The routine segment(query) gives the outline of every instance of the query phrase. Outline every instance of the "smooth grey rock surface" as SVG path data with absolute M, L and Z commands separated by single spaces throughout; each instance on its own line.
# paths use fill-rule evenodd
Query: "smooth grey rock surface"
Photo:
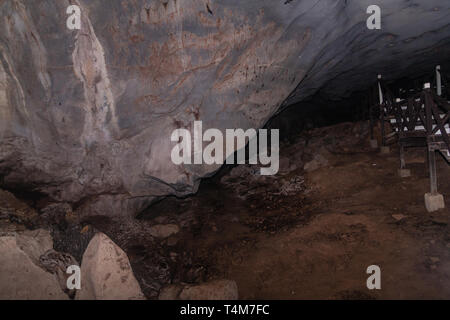
M 144 300 L 145 298 L 135 277 L 132 270 L 127 256 L 124 251 L 115 244 L 112 240 L 102 233 L 97 233 L 91 241 L 84 254 L 81 267 L 81 290 L 77 291 L 76 296 L 76 300 Z
M 203 128 L 261 128 L 281 106 L 304 100 L 319 90 L 331 97 L 341 96 L 373 82 L 379 72 L 387 80 L 434 68 L 439 57 L 449 56 L 450 49 L 450 2 L 438 0 L 422 1 L 377 1 L 382 10 L 382 30 L 367 30 L 367 8 L 374 1 L 224 0 L 140 0 L 132 1 L 110 0 L 79 0 L 70 2 L 80 6 L 82 14 L 82 29 L 74 32 L 66 27 L 68 1 L 46 0 L 39 1 L 5 0 L 0 2 L 1 23 L 0 32 L 0 184 L 4 187 L 26 188 L 49 195 L 54 201 L 71 203 L 81 215 L 134 215 L 159 197 L 167 195 L 183 196 L 197 191 L 200 179 L 216 171 L 219 165 L 175 165 L 170 161 L 172 131 L 177 128 L 192 128 L 194 120 L 203 120 Z
M 48 231 L 42 230 L 37 230 L 20 233 L 13 233 L 5 235 L 0 235 L 0 300 L 67 300 L 68 297 L 61 288 L 57 275 L 49 272 L 40 264 L 40 257 L 53 248 L 53 241 Z

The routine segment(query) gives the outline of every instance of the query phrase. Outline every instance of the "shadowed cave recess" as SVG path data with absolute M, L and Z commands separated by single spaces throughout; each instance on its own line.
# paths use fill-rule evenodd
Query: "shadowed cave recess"
M 429 83 L 429 98 L 441 87 L 440 99 L 450 100 L 450 2 L 438 0 L 289 0 L 147 0 L 125 1 L 114 0 L 40 1 L 5 0 L 0 2 L 1 21 L 0 36 L 0 237 L 19 237 L 37 230 L 48 230 L 53 254 L 40 252 L 34 265 L 56 276 L 58 272 L 44 264 L 44 257 L 54 257 L 63 270 L 69 260 L 87 270 L 83 278 L 99 272 L 93 262 L 85 262 L 84 255 L 98 242 L 98 251 L 109 252 L 108 245 L 115 245 L 128 258 L 132 282 L 127 288 L 138 288 L 127 297 L 115 295 L 121 285 L 110 282 L 111 296 L 94 296 L 92 287 L 82 294 L 64 288 L 63 298 L 215 299 L 357 299 L 450 298 L 449 206 L 430 211 L 424 196 L 430 189 L 426 148 L 406 148 L 404 167 L 400 162 L 401 145 L 395 122 L 383 117 L 379 91 L 386 106 L 397 98 L 406 101 L 414 94 L 421 94 L 425 83 Z M 193 134 L 195 121 L 201 121 L 204 129 L 279 129 L 279 171 L 274 175 L 260 175 L 258 165 L 244 164 L 175 164 L 171 157 L 175 142 L 171 141 L 173 131 L 184 128 Z M 365 267 L 378 263 L 392 275 L 381 290 L 367 290 Z M 448 158 L 438 152 L 436 164 L 438 190 L 448 204 L 450 190 Z M 80 30 L 70 30 L 66 24 L 70 4 L 80 8 Z M 377 5 L 381 10 L 380 28 L 369 29 L 367 7 Z M 26 297 L 47 299 L 51 294 L 38 291 Z M 0 298 L 24 298 L 11 295 L 5 284 Z M 436 81 L 436 66 L 440 66 L 441 84 Z

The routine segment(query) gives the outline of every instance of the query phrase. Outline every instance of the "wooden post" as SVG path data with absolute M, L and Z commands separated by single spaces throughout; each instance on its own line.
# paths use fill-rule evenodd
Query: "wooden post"
M 440 65 L 437 65 L 436 68 L 436 85 L 437 95 L 440 96 L 442 95 L 442 85 L 441 80 Z
M 404 151 L 404 147 L 402 143 L 400 143 L 400 169 L 405 169 L 406 166 L 405 161 L 404 153 L 405 153 Z
M 384 146 L 385 146 L 386 142 L 385 135 L 385 112 L 383 104 L 383 95 L 381 85 L 381 74 L 379 74 L 378 77 L 378 89 L 380 112 L 380 118 L 381 132 L 382 140 L 381 145 Z
M 380 80 L 381 82 L 381 75 L 378 75 L 378 81 L 379 97 L 379 102 L 381 106 L 383 103 L 383 95 Z
M 431 109 L 431 99 L 430 95 L 431 85 L 430 83 L 424 83 L 424 91 L 425 95 L 424 99 L 426 127 L 427 138 L 428 152 L 428 159 L 429 169 L 430 183 L 431 195 L 437 195 L 437 186 L 436 165 L 436 151 L 434 147 L 433 143 L 430 139 L 432 134 L 433 122 L 433 115 Z
M 429 147 L 428 154 L 429 170 L 430 180 L 430 184 L 431 194 L 433 195 L 437 194 L 437 185 L 436 166 L 436 160 L 435 153 L 436 153 L 434 149 Z

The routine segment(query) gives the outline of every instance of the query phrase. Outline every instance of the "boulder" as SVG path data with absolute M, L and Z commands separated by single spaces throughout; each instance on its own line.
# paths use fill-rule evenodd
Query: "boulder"
M 97 233 L 90 242 L 83 256 L 81 268 L 81 288 L 76 295 L 76 300 L 143 300 L 145 298 L 131 268 L 131 266 L 127 256 L 122 249 L 117 246 L 112 240 L 102 233 Z
M 57 275 L 46 271 L 39 263 L 40 259 L 48 250 L 52 250 L 53 243 L 49 232 L 42 230 L 38 230 L 17 234 L 16 233 L 0 237 L 0 300 L 67 300 L 68 296 L 62 291 Z
M 150 227 L 149 232 L 153 237 L 164 239 L 169 237 L 172 235 L 177 234 L 180 230 L 179 226 L 174 224 L 158 224 L 160 225 L 155 225 Z

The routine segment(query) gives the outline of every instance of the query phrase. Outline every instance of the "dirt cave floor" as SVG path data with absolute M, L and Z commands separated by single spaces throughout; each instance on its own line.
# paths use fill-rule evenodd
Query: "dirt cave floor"
M 135 219 L 96 217 L 77 218 L 70 214 L 49 223 L 56 251 L 71 253 L 79 263 L 90 239 L 96 230 L 102 231 L 128 254 L 135 276 L 148 299 L 157 299 L 162 288 L 172 284 L 195 284 L 218 279 L 236 280 L 240 299 L 450 299 L 450 166 L 441 155 L 437 157 L 438 189 L 445 197 L 447 208 L 430 214 L 424 207 L 424 194 L 430 190 L 425 149 L 407 149 L 406 156 L 407 168 L 411 169 L 411 177 L 401 179 L 397 172 L 399 164 L 398 148 L 393 143 L 389 154 L 383 154 L 377 149 L 370 149 L 367 123 L 345 123 L 306 131 L 280 146 L 280 172 L 274 176 L 260 176 L 258 166 L 244 165 L 225 167 L 216 175 L 203 181 L 197 194 L 183 199 L 169 197 L 153 205 Z M 366 285 L 367 269 L 371 264 L 381 267 L 381 290 L 369 290 Z M 53 210 L 38 207 L 53 208 L 45 204 L 34 204 L 36 219 L 44 223 Z M 17 212 L 29 212 L 13 202 Z M 159 234 L 155 234 L 155 226 L 160 226 Z
M 240 299 L 450 299 L 450 213 L 448 201 L 450 197 L 450 167 L 442 156 L 437 158 L 439 190 L 447 201 L 447 208 L 431 214 L 424 208 L 424 195 L 429 189 L 425 149 L 408 149 L 406 155 L 407 166 L 411 171 L 411 178 L 400 178 L 397 173 L 399 161 L 398 150 L 393 144 L 388 155 L 368 147 L 367 128 L 350 124 L 343 124 L 335 127 L 318 129 L 301 136 L 293 143 L 281 147 L 281 159 L 281 173 L 274 177 L 261 177 L 249 166 L 240 166 L 203 182 L 197 195 L 184 199 L 168 198 L 153 206 L 136 221 L 130 222 L 94 219 L 89 222 L 116 241 L 128 253 L 135 274 L 148 298 L 156 298 L 161 287 L 171 283 L 196 283 L 216 279 L 231 279 L 237 282 Z M 181 231 L 161 240 L 148 236 L 149 227 L 156 224 L 177 224 Z M 369 275 L 365 271 L 369 265 L 378 265 L 381 269 L 381 290 L 369 290 L 365 284 Z M 303 164 L 312 160 L 317 162 L 306 172 Z M 289 157 L 287 165 L 283 157 Z

